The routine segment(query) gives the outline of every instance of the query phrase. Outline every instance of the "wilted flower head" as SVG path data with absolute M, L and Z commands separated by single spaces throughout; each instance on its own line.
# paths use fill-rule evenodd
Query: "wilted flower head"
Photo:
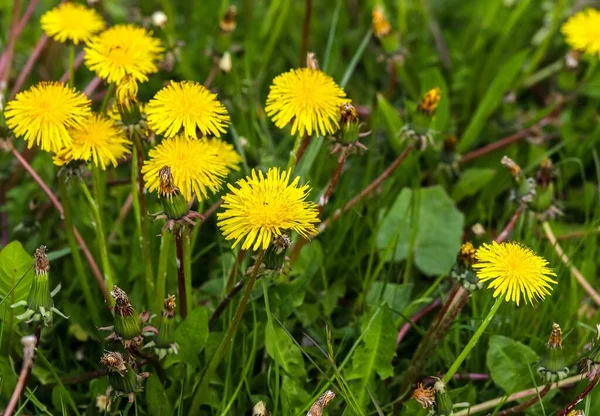
M 7 125 L 18 136 L 22 136 L 28 143 L 27 145 L 29 149 L 35 144 L 39 145 L 42 150 L 56 152 L 65 147 L 70 145 L 72 140 L 68 129 L 82 126 L 91 114 L 90 100 L 75 89 L 56 82 L 41 82 L 18 94 L 13 100 L 8 103 L 4 112 Z
M 346 97 L 344 90 L 340 88 L 330 76 L 319 70 L 313 70 L 308 68 L 293 69 L 278 76 L 273 80 L 267 100 L 265 110 L 277 127 L 283 128 L 293 120 L 291 132 L 294 136 L 297 132 L 301 135 L 306 133 L 310 136 L 314 133 L 320 135 L 332 134 L 338 129 L 339 107 L 344 102 L 351 102 Z
M 41 26 L 45 33 L 50 37 L 59 42 L 64 42 L 69 41 L 76 45 L 81 42 L 88 42 L 94 34 L 104 29 L 105 23 L 101 16 L 94 10 L 77 3 L 69 1 L 62 3 L 58 6 L 44 14 L 41 19 Z
M 317 233 L 315 226 L 319 221 L 317 208 L 314 203 L 306 201 L 310 188 L 306 185 L 299 186 L 300 177 L 296 177 L 290 184 L 291 170 L 281 172 L 275 168 L 270 168 L 265 176 L 262 171 L 253 170 L 250 177 L 240 180 L 236 183 L 237 187 L 228 184 L 230 192 L 222 198 L 224 211 L 218 214 L 218 224 L 222 231 L 226 240 L 235 239 L 234 247 L 243 240 L 242 249 L 266 249 L 272 241 L 273 237 L 281 235 L 285 230 L 294 230 L 306 238 Z
M 146 110 L 149 127 L 158 134 L 161 134 L 168 138 L 174 137 L 182 133 L 185 137 L 196 138 L 198 129 L 202 136 L 212 135 L 218 137 L 225 132 L 230 120 L 227 110 L 217 99 L 216 95 L 199 83 L 190 81 L 172 82 L 158 92 L 148 104 Z
M 235 5 L 230 5 L 225 14 L 219 23 L 220 29 L 224 32 L 229 33 L 234 31 L 236 27 L 236 23 L 237 9 Z
M 592 8 L 588 8 L 570 17 L 563 25 L 561 29 L 563 34 L 565 35 L 566 41 L 573 49 L 582 51 L 590 55 L 595 55 L 600 56 L 600 11 Z
M 384 9 L 379 5 L 378 5 L 373 8 L 372 13 L 372 27 L 375 34 L 378 38 L 380 38 L 389 34 L 391 30 L 391 26 L 389 21 L 385 15 Z
M 335 398 L 335 394 L 332 390 L 328 390 L 319 397 L 311 407 L 306 416 L 322 416 L 324 408 Z
M 441 99 L 441 92 L 440 88 L 436 87 L 425 93 L 418 105 L 417 110 L 427 115 L 432 115 L 435 111 Z
M 419 383 L 413 393 L 413 398 L 425 409 L 433 409 L 436 403 L 435 398 L 435 390 L 431 387 L 425 387 L 420 383 Z
M 126 364 L 124 359 L 120 352 L 113 352 L 107 351 L 101 356 L 100 361 L 102 365 L 106 366 L 109 372 L 120 373 L 118 374 L 123 375 L 127 370 Z
M 499 244 L 493 241 L 492 244 L 485 244 L 477 250 L 476 257 L 478 262 L 473 265 L 481 282 L 490 282 L 488 287 L 494 289 L 493 297 L 504 296 L 506 301 L 514 301 L 518 306 L 522 295 L 526 303 L 544 299 L 552 289 L 551 283 L 558 283 L 548 276 L 557 276 L 551 269 L 547 267 L 548 263 L 545 259 L 537 255 L 533 250 L 519 243 L 511 242 Z
M 85 49 L 85 63 L 88 68 L 93 71 L 101 78 L 113 83 L 119 83 L 125 75 L 130 75 L 139 82 L 147 81 L 149 75 L 158 71 L 157 63 L 161 60 L 164 49 L 160 40 L 152 36 L 146 29 L 132 25 L 116 25 L 98 35 L 91 40 Z

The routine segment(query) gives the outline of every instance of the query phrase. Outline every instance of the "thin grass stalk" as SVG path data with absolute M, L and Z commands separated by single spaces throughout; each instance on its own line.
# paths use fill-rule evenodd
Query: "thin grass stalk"
M 182 235 L 185 231 L 182 227 L 176 227 L 174 230 L 174 235 L 176 250 L 177 268 L 179 301 L 180 315 L 183 320 L 187 317 L 188 308 L 187 303 L 187 296 L 185 280 L 184 261 L 184 250 L 183 246 Z
M 156 290 L 155 305 L 154 311 L 160 311 L 163 307 L 163 303 L 166 296 L 166 285 L 167 273 L 168 257 L 172 239 L 171 233 L 165 232 L 161 236 L 160 248 L 158 265 Z
M 86 184 L 82 181 L 80 187 L 92 211 L 94 217 L 98 243 L 104 275 L 105 283 L 107 288 L 111 289 L 115 283 L 109 258 L 107 243 L 105 235 L 101 212 L 97 200 L 92 197 Z M 94 192 L 98 198 L 99 191 L 94 180 Z M 115 303 L 111 296 L 109 300 L 111 306 Z
M 71 43 L 68 47 L 69 54 L 68 71 L 69 76 L 68 81 L 68 85 L 72 87 L 74 86 L 75 58 L 75 45 Z
M 202 396 L 208 391 L 208 386 L 210 381 L 213 377 L 224 355 L 229 348 L 233 340 L 239 324 L 242 318 L 252 291 L 258 277 L 264 254 L 264 250 L 261 248 L 256 257 L 253 271 L 248 279 L 244 292 L 236 309 L 233 319 L 216 351 L 212 357 L 197 389 L 192 405 L 192 409 L 198 409 L 199 405 L 198 402 L 202 400 Z
M 73 230 L 72 216 L 65 179 L 60 174 L 58 177 L 58 183 L 60 195 L 63 202 L 63 219 L 65 227 L 65 232 L 68 243 L 76 271 L 90 315 L 95 326 L 101 326 L 100 315 L 99 317 L 97 306 L 95 303 L 95 298 L 92 293 L 83 264 L 82 260 Z
M 131 172 L 132 190 L 134 210 L 136 217 L 136 223 L 138 230 L 140 247 L 142 254 L 142 260 L 144 264 L 145 288 L 148 305 L 151 305 L 154 295 L 154 281 L 150 243 L 149 220 L 147 214 L 147 205 L 146 196 L 144 191 L 145 185 L 141 169 L 143 162 L 144 154 L 140 136 L 136 133 L 132 133 L 134 145 L 132 159 L 132 168 Z

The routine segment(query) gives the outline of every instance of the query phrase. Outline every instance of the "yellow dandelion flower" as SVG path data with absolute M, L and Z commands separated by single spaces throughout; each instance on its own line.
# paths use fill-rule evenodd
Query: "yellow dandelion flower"
M 290 184 L 291 170 L 281 171 L 276 168 L 270 168 L 265 177 L 262 171 L 252 171 L 251 176 L 240 180 L 236 183 L 237 187 L 228 184 L 230 192 L 224 196 L 222 207 L 226 210 L 218 215 L 218 224 L 222 231 L 226 240 L 235 239 L 233 248 L 243 239 L 242 249 L 267 249 L 273 238 L 277 236 L 281 236 L 283 231 L 293 230 L 305 237 L 309 237 L 317 233 L 315 226 L 319 222 L 317 206 L 313 203 L 305 201 L 311 188 L 307 185 L 299 185 L 300 177 L 296 177 Z
M 198 82 L 185 81 L 183 82 L 172 82 L 167 86 L 160 90 L 148 104 L 147 109 L 148 126 L 158 134 L 162 134 L 166 137 L 173 137 L 181 133 L 188 137 L 197 138 L 196 129 L 200 131 L 202 135 L 213 135 L 217 137 L 226 132 L 226 128 L 229 123 L 230 118 L 225 107 L 217 99 L 217 95 L 211 92 Z
M 63 165 L 73 160 L 82 160 L 87 162 L 91 162 L 105 171 L 107 165 L 111 164 L 116 167 L 118 159 L 129 153 L 129 148 L 130 142 L 126 137 L 123 131 L 115 126 L 112 120 L 105 116 L 100 114 L 93 114 L 85 123 L 82 127 L 70 130 L 70 134 L 73 140 L 71 145 L 58 152 L 54 159 L 54 163 L 59 166 Z
M 342 103 L 349 102 L 343 89 L 339 87 L 331 77 L 321 71 L 304 68 L 292 70 L 278 76 L 273 80 L 267 100 L 265 110 L 277 127 L 283 128 L 293 120 L 291 133 L 295 135 L 297 131 L 302 136 L 305 132 L 310 135 L 314 133 L 321 135 L 333 134 L 339 128 L 339 109 Z
M 42 82 L 19 94 L 6 106 L 5 114 L 7 126 L 18 136 L 22 136 L 28 143 L 28 148 L 32 147 L 35 142 L 42 150 L 55 152 L 70 145 L 72 140 L 68 132 L 68 128 L 81 126 L 91 114 L 90 100 L 81 93 L 63 84 L 55 82 Z
M 561 30 L 566 38 L 566 41 L 573 49 L 582 51 L 590 55 L 596 55 L 600 56 L 600 11 L 589 8 L 570 17 L 563 25 Z
M 242 161 L 241 157 L 237 151 L 235 150 L 233 145 L 226 142 L 220 139 L 213 138 L 206 141 L 212 147 L 222 161 L 229 169 L 234 170 L 239 170 L 239 165 Z
M 101 78 L 113 83 L 118 83 L 127 75 L 131 75 L 137 82 L 148 81 L 148 75 L 158 71 L 157 63 L 161 60 L 164 49 L 160 40 L 152 36 L 146 29 L 132 25 L 116 25 L 91 39 L 85 49 L 85 63 L 88 68 L 93 71 Z
M 191 201 L 193 193 L 200 199 L 208 197 L 209 191 L 215 193 L 221 188 L 223 180 L 230 170 L 223 158 L 219 156 L 212 145 L 206 140 L 190 139 L 182 135 L 172 138 L 167 138 L 149 152 L 150 161 L 146 161 L 142 169 L 146 186 L 150 192 L 159 188 L 159 172 L 165 166 L 170 166 L 175 186 L 179 189 L 186 200 Z
M 378 5 L 373 8 L 372 13 L 372 27 L 375 34 L 378 38 L 388 35 L 391 31 L 391 26 L 389 21 L 385 15 L 383 8 Z
M 428 115 L 432 115 L 435 111 L 441 99 L 441 92 L 440 88 L 436 87 L 425 93 L 417 107 L 418 111 Z
M 41 19 L 41 24 L 42 28 L 47 35 L 57 41 L 63 43 L 69 41 L 76 45 L 82 42 L 87 42 L 97 33 L 105 28 L 105 23 L 101 16 L 94 10 L 77 3 L 71 2 L 65 2 L 44 14 Z
M 495 242 L 491 244 L 485 244 L 476 251 L 477 262 L 472 266 L 477 269 L 477 275 L 481 282 L 491 281 L 487 287 L 495 289 L 493 297 L 504 296 L 506 301 L 513 301 L 518 305 L 522 294 L 526 302 L 532 302 L 538 299 L 543 300 L 552 290 L 550 283 L 558 283 L 548 276 L 557 276 L 551 269 L 547 267 L 548 262 L 529 248 L 520 244 L 512 242 L 499 244 Z

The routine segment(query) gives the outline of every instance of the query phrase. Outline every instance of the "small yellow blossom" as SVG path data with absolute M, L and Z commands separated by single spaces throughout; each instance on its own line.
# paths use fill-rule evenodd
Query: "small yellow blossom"
M 265 176 L 262 171 L 253 170 L 250 177 L 240 180 L 236 183 L 237 187 L 228 184 L 230 192 L 223 197 L 223 204 L 224 212 L 218 214 L 218 225 L 221 229 L 226 240 L 235 239 L 234 247 L 243 240 L 242 249 L 267 249 L 274 237 L 281 236 L 284 231 L 293 230 L 305 237 L 309 237 L 317 233 L 315 226 L 319 222 L 317 206 L 313 203 L 305 201 L 311 188 L 307 185 L 299 185 L 300 177 L 296 177 L 290 184 L 291 170 L 281 172 L 278 168 L 270 168 Z
M 39 145 L 42 150 L 55 152 L 71 144 L 72 140 L 67 129 L 81 126 L 91 114 L 90 100 L 81 93 L 72 88 L 56 82 L 42 82 L 19 94 L 14 99 L 8 103 L 4 113 L 7 125 L 18 136 L 22 136 L 28 143 L 28 149 L 35 144 Z
M 113 83 L 119 83 L 126 75 L 130 75 L 138 82 L 148 81 L 148 76 L 158 71 L 157 63 L 161 60 L 164 49 L 159 39 L 155 38 L 146 29 L 132 25 L 117 25 L 96 36 L 90 41 L 85 49 L 85 63 L 88 68 L 93 71 L 101 78 Z
M 490 244 L 485 244 L 477 250 L 476 257 L 478 262 L 473 265 L 481 282 L 490 282 L 488 288 L 495 289 L 493 297 L 504 296 L 506 301 L 514 301 L 518 306 L 522 295 L 526 302 L 532 302 L 539 299 L 543 300 L 552 290 L 550 283 L 558 283 L 548 276 L 557 276 L 551 269 L 547 267 L 548 262 L 529 248 L 518 243 L 510 242 L 501 244 L 494 242 Z
M 595 55 L 600 56 L 600 11 L 590 8 L 588 8 L 570 17 L 563 25 L 561 30 L 565 37 L 567 42 L 573 49 L 585 52 L 590 55 Z
M 87 42 L 97 33 L 104 29 L 105 23 L 101 16 L 94 10 L 77 3 L 69 1 L 61 4 L 43 15 L 41 19 L 41 24 L 42 28 L 47 35 L 57 41 L 63 43 L 69 41 L 76 45 L 82 42 Z
M 384 9 L 378 5 L 373 8 L 372 13 L 372 24 L 373 30 L 375 34 L 378 38 L 388 35 L 391 31 L 391 26 L 389 21 L 385 15 Z
M 211 92 L 202 85 L 196 82 L 186 81 L 182 82 L 173 82 L 159 91 L 146 107 L 146 111 L 149 127 L 158 134 L 162 134 L 166 137 L 173 137 L 181 133 L 188 137 L 197 138 L 196 128 L 205 136 L 212 135 L 219 137 L 225 132 L 230 120 L 227 110 L 217 99 L 217 95 Z
M 70 134 L 73 140 L 71 145 L 59 151 L 54 158 L 54 163 L 59 166 L 63 165 L 73 160 L 81 160 L 92 163 L 105 171 L 107 165 L 111 164 L 116 167 L 118 159 L 129 153 L 130 142 L 125 136 L 122 130 L 118 129 L 108 117 L 100 114 L 93 114 L 85 123 L 81 128 L 71 129 Z
M 339 127 L 339 109 L 342 103 L 349 102 L 343 89 L 339 87 L 331 77 L 319 70 L 314 70 L 306 68 L 292 70 L 278 76 L 273 80 L 267 100 L 265 110 L 277 127 L 283 128 L 293 120 L 291 133 L 303 135 L 305 132 L 310 135 L 314 133 L 321 135 L 333 134 Z
M 428 115 L 432 115 L 435 111 L 441 99 L 441 91 L 439 87 L 435 87 L 424 94 L 419 104 L 417 109 L 421 112 Z

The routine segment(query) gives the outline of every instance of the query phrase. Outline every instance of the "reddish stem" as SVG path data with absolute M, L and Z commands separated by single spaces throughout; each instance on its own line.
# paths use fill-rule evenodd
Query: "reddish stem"
M 347 153 L 345 150 L 341 150 L 341 153 L 338 158 L 337 165 L 336 169 L 333 174 L 329 184 L 325 192 L 322 197 L 318 207 L 319 214 L 321 214 L 323 210 L 328 203 L 330 198 L 333 193 L 342 174 L 343 168 L 347 159 Z
M 48 37 L 44 34 L 38 41 L 36 45 L 30 55 L 26 63 L 22 69 L 14 85 L 10 95 L 11 101 L 21 89 L 26 80 L 30 73 L 35 63 L 46 45 L 48 41 Z
M 312 0 L 305 0 L 305 14 L 303 23 L 302 40 L 300 51 L 300 67 L 306 66 L 310 29 L 311 16 L 312 12 Z M 300 159 L 298 156 L 298 160 Z
M 109 305 L 111 301 L 102 273 L 96 263 L 90 251 L 81 235 L 75 226 L 73 226 L 73 230 L 75 237 L 89 264 L 93 274 L 104 296 Z M 11 148 L 12 153 L 23 167 L 31 176 L 44 192 L 50 200 L 52 204 L 59 213 L 62 219 L 63 217 L 63 209 L 62 205 L 52 191 L 48 187 L 43 180 L 31 166 L 23 157 L 20 153 L 13 148 Z
M 307 134 L 305 134 L 296 154 L 296 166 L 298 165 L 306 150 L 309 144 L 310 144 L 311 136 Z
M 521 413 L 535 404 L 549 392 L 552 384 L 547 384 L 538 394 L 534 396 L 529 400 L 521 404 L 502 411 L 497 414 L 497 416 L 505 416 L 513 414 L 519 414 Z
M 472 160 L 483 156 L 484 155 L 507 146 L 520 140 L 526 137 L 530 134 L 531 129 L 525 129 L 515 133 L 488 145 L 475 150 L 465 154 L 460 158 L 460 163 L 466 163 Z
M 513 229 L 518 219 L 522 213 L 524 209 L 524 205 L 519 205 L 517 209 L 510 220 L 500 234 L 496 237 L 495 241 L 498 243 L 504 242 L 508 237 L 510 233 Z
M 99 85 L 100 85 L 102 81 L 99 77 L 95 76 L 84 90 L 84 94 L 88 97 L 91 97 L 94 92 Z
M 598 383 L 600 376 L 595 376 L 589 383 L 586 387 L 577 397 L 558 413 L 558 416 L 564 416 L 568 414 L 572 410 L 589 394 Z
M 417 313 L 411 318 L 410 322 L 406 322 L 401 328 L 397 336 L 396 349 L 397 349 L 403 339 L 410 329 L 412 325 L 435 309 L 441 305 L 441 299 L 439 298 L 433 302 Z

